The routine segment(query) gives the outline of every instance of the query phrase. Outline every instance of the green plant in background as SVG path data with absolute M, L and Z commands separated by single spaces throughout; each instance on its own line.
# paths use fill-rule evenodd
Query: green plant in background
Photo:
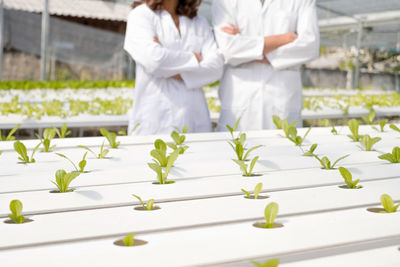
M 370 125 L 374 124 L 375 117 L 376 115 L 374 111 L 372 111 L 367 115 L 362 116 L 362 120 L 367 124 Z
M 11 141 L 15 140 L 15 136 L 13 136 L 15 132 L 19 129 L 21 125 L 19 124 L 9 132 L 7 136 L 3 135 L 2 134 L 1 129 L 0 132 L 0 141 Z
M 351 155 L 346 155 L 337 159 L 332 165 L 331 162 L 325 155 L 322 159 L 317 156 L 318 155 L 313 155 L 320 163 L 322 167 L 322 169 L 330 170 L 334 169 L 337 164 L 342 160 L 346 158 Z
M 271 259 L 273 260 L 269 260 L 265 262 L 261 263 L 253 261 L 252 262 L 255 266 L 260 267 L 278 267 L 278 266 L 280 262 L 280 260 L 278 259 Z
M 41 151 L 44 152 L 50 152 L 56 147 L 55 145 L 51 146 L 51 140 L 55 137 L 56 133 L 56 129 L 54 128 L 48 128 L 44 130 L 43 135 L 43 140 L 40 135 L 37 134 L 36 137 L 40 139 L 44 147 Z
M 148 210 L 149 211 L 153 210 L 154 204 L 154 199 L 151 199 L 146 202 L 148 203 L 144 203 L 140 197 L 136 195 L 133 194 L 134 197 L 138 199 L 142 206 L 144 210 Z
M 32 152 L 31 157 L 28 156 L 26 147 L 22 142 L 18 141 L 15 141 L 13 147 L 14 145 L 14 150 L 21 156 L 17 158 L 22 162 L 27 164 L 30 163 L 35 163 L 35 161 L 34 156 L 39 147 L 42 143 L 41 142 L 34 148 Z
M 247 159 L 250 153 L 255 150 L 263 146 L 261 145 L 255 146 L 251 148 L 248 149 L 246 153 L 244 153 L 245 149 L 246 134 L 245 133 L 241 133 L 243 134 L 240 134 L 236 141 L 227 141 L 235 152 L 237 157 L 237 160 L 242 161 L 247 161 Z
M 345 168 L 343 167 L 339 167 L 339 171 L 341 175 L 345 181 L 346 184 L 348 188 L 353 189 L 358 189 L 362 187 L 363 186 L 359 185 L 358 184 L 360 180 L 358 179 L 354 181 L 353 180 L 352 174 Z
M 123 244 L 128 247 L 130 247 L 134 246 L 134 239 L 135 233 L 133 233 L 126 235 L 122 240 Z
M 34 89 L 80 89 L 107 88 L 111 88 L 134 87 L 136 81 L 120 80 L 122 81 L 116 80 L 112 80 L 108 81 L 104 80 L 88 81 L 81 80 L 79 81 L 10 81 L 0 82 L 0 89 L 4 90 L 17 89 L 23 89 L 27 90 Z
M 99 154 L 97 154 L 92 150 L 88 147 L 87 146 L 79 145 L 77 147 L 84 149 L 90 152 L 98 159 L 102 159 L 106 158 L 106 157 L 109 152 L 109 150 L 104 148 L 104 143 L 106 142 L 103 142 L 101 147 L 100 150 Z
M 52 181 L 53 184 L 57 186 L 58 190 L 59 193 L 63 193 L 70 192 L 74 191 L 76 189 L 70 188 L 69 187 L 70 183 L 76 178 L 80 175 L 80 172 L 72 172 L 68 173 L 64 170 L 60 169 L 61 170 L 57 170 L 55 175 L 56 179 L 56 182 Z
M 71 134 L 71 132 L 72 131 L 68 130 L 67 125 L 68 124 L 64 123 L 61 128 L 61 130 L 59 130 L 56 128 L 54 128 L 58 137 L 60 138 L 64 138 Z
M 364 146 L 360 148 L 364 149 L 366 151 L 372 151 L 372 147 L 382 139 L 379 137 L 372 138 L 368 135 L 363 135 L 361 138 L 360 143 Z
M 0 155 L 2 155 L 3 151 L 0 151 Z
M 341 113 L 345 116 L 348 116 L 349 114 L 350 105 L 349 104 L 343 105 L 344 104 L 339 104 L 339 109 L 343 112 Z
M 312 128 L 313 127 L 309 127 L 309 128 L 303 137 L 297 135 L 297 130 L 294 126 L 290 126 L 290 127 L 288 131 L 288 139 L 293 142 L 296 146 L 300 146 L 302 145 L 304 140 L 307 136 L 308 135 Z
M 140 123 L 137 123 L 131 130 L 129 133 L 129 136 L 133 134 L 133 132 L 135 132 L 140 125 Z M 126 131 L 122 130 L 118 132 L 118 135 L 123 136 L 127 136 L 128 134 Z
M 12 200 L 9 207 L 11 212 L 8 216 L 14 223 L 19 224 L 23 223 L 25 221 L 25 217 L 23 216 L 22 215 L 23 205 L 21 201 L 19 200 Z
M 348 122 L 349 130 L 351 131 L 352 135 L 349 135 L 347 136 L 355 142 L 359 142 L 361 138 L 361 135 L 359 135 L 359 124 L 358 120 L 354 119 L 352 119 Z
M 303 155 L 304 156 L 310 157 L 314 156 L 314 153 L 316 149 L 318 146 L 317 144 L 313 144 L 308 151 L 304 152 Z
M 242 172 L 243 176 L 250 177 L 255 175 L 252 172 L 257 161 L 258 161 L 259 157 L 260 156 L 256 156 L 250 163 L 250 165 L 246 164 L 245 161 L 242 161 L 233 159 L 233 161 L 239 165 Z
M 333 124 L 331 131 L 332 134 L 334 135 L 338 135 L 338 131 L 336 129 L 334 125 Z
M 182 154 L 189 148 L 187 145 L 184 145 L 185 139 L 186 141 L 186 137 L 184 134 L 188 133 L 188 129 L 189 130 L 187 126 L 185 126 L 181 129 L 174 127 L 176 130 L 171 133 L 171 138 L 173 139 L 174 143 L 171 142 L 167 143 L 168 147 L 169 147 L 174 150 L 179 150 L 179 153 Z M 182 135 L 179 134 L 182 133 Z
M 107 130 L 101 127 L 100 132 L 108 141 L 111 148 L 116 149 L 117 149 L 120 144 L 121 143 L 116 141 L 117 137 L 118 136 L 114 133 Z
M 399 209 L 400 203 L 399 204 L 395 206 L 394 203 L 393 199 L 388 195 L 386 194 L 382 194 L 380 200 L 381 200 L 382 207 L 386 210 L 381 212 L 383 213 L 393 213 L 397 212 L 398 207 Z
M 241 189 L 242 192 L 246 195 L 248 199 L 258 199 L 260 192 L 262 191 L 263 185 L 262 183 L 258 183 L 255 187 L 253 193 L 253 195 L 252 195 L 247 191 L 245 189 Z
M 83 156 L 82 160 L 78 163 L 79 168 L 75 165 L 73 161 L 65 155 L 58 153 L 55 154 L 66 159 L 72 164 L 75 169 L 75 172 L 81 173 L 85 173 L 85 168 L 87 163 L 86 158 L 88 152 L 86 152 Z
M 399 129 L 396 125 L 392 124 L 390 126 L 391 129 L 400 133 L 400 127 Z
M 388 120 L 386 119 L 379 121 L 379 128 L 380 126 L 379 130 L 378 128 L 374 126 L 373 128 L 372 126 L 373 129 L 379 132 L 384 132 L 384 129 L 388 122 Z
M 377 157 L 380 159 L 388 161 L 391 163 L 400 163 L 400 147 L 394 147 L 392 151 L 392 153 L 388 153 Z
M 179 151 L 175 150 L 168 158 L 166 167 L 164 172 L 163 167 L 158 161 L 154 160 L 154 163 L 148 163 L 148 165 L 157 175 L 157 180 L 159 184 L 170 184 L 175 182 L 173 181 L 167 181 L 168 176 L 171 169 L 174 163 L 177 159 L 179 155 Z
M 273 202 L 271 202 L 271 203 L 267 205 L 264 212 L 264 216 L 266 221 L 265 224 L 262 225 L 263 228 L 273 228 L 275 224 L 275 220 L 278 214 L 279 209 L 279 205 L 277 203 Z
M 172 154 L 172 152 L 168 157 L 167 154 L 167 147 L 166 143 L 162 140 L 161 139 L 157 139 L 154 143 L 155 150 L 154 148 L 150 153 L 150 154 L 153 158 L 153 161 L 157 164 L 158 164 L 162 167 L 167 167 L 169 160 Z M 178 150 L 176 150 L 173 152 L 178 151 L 178 156 L 180 152 L 179 150 Z

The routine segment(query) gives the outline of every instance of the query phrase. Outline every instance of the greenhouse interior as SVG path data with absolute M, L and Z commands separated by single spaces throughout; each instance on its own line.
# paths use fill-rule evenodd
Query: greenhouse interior
M 320 267 L 400 267 L 400 0 L 87 0 L 0 0 L 0 240 L 0 266 L 117 266 Z

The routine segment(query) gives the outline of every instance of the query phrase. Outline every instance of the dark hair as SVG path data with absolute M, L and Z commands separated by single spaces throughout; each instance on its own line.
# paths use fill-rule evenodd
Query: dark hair
M 203 0 L 179 0 L 178 6 L 176 11 L 178 15 L 182 15 L 187 17 L 191 19 L 197 16 L 198 10 L 199 7 L 202 1 Z M 163 0 L 145 0 L 141 1 L 134 1 L 131 8 L 135 8 L 140 5 L 144 3 L 146 3 L 148 7 L 154 11 L 161 10 L 162 10 L 162 6 Z

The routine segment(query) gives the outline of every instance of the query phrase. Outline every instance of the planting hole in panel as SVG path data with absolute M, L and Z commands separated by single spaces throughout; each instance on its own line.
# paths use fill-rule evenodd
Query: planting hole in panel
M 139 207 L 135 207 L 134 210 L 141 211 L 150 211 L 159 210 L 162 209 L 158 206 L 154 206 L 151 210 L 146 209 L 141 206 L 137 206 Z
M 126 246 L 123 241 L 122 239 L 116 241 L 115 240 L 114 245 L 122 247 L 127 247 L 127 248 L 131 247 L 142 246 L 148 244 L 148 242 L 143 240 L 138 239 L 134 239 L 134 245 L 132 246 Z
M 151 184 L 158 185 L 164 185 L 173 184 L 176 182 L 174 181 L 168 181 L 164 184 L 160 184 L 159 182 L 154 182 Z
M 283 228 L 284 226 L 283 224 L 275 222 L 273 227 L 268 227 L 270 228 L 265 227 L 265 224 L 267 223 L 261 222 L 257 222 L 253 224 L 254 227 L 264 229 L 270 229 Z
M 268 199 L 269 197 L 270 196 L 259 195 L 257 199 L 253 198 L 255 197 L 253 195 L 252 198 L 247 197 L 249 196 L 244 196 L 245 199 L 253 200 L 257 200 Z
M 18 223 L 16 223 L 13 221 L 9 219 L 8 219 L 3 222 L 6 224 L 13 224 L 18 225 Z M 29 223 L 34 221 L 34 220 L 27 218 L 26 217 L 23 223 L 21 223 L 19 224 L 24 224 Z
M 71 193 L 75 191 L 75 190 L 76 189 L 73 188 L 69 189 L 65 192 L 61 192 L 58 190 L 51 190 L 50 193 L 57 194 Z
M 385 209 L 383 208 L 368 208 L 367 211 L 374 213 L 387 214 L 391 214 L 389 213 L 387 213 Z
M 354 190 L 361 189 L 364 187 L 362 186 L 358 187 L 360 188 L 350 188 L 346 185 L 342 185 L 337 187 L 340 187 L 338 188 L 345 189 L 353 189 Z

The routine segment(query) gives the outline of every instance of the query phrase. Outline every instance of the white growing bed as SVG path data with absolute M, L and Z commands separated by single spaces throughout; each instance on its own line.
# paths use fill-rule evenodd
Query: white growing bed
M 340 189 L 343 182 L 338 171 L 321 170 L 316 159 L 301 156 L 300 150 L 279 135 L 279 131 L 248 132 L 248 145 L 266 145 L 252 154 L 261 156 L 255 170 L 264 176 L 248 178 L 242 177 L 238 167 L 230 160 L 234 155 L 226 141 L 229 136 L 225 133 L 191 134 L 187 137 L 190 148 L 176 163 L 170 178 L 178 182 L 171 185 L 153 185 L 154 175 L 145 164 L 150 161 L 149 153 L 156 138 L 169 140 L 169 136 L 120 137 L 121 148 L 110 152 L 111 159 L 99 160 L 89 157 L 87 169 L 93 172 L 80 175 L 71 185 L 78 190 L 65 194 L 51 194 L 53 177 L 56 170 L 62 168 L 73 170 L 67 161 L 51 153 L 40 153 L 36 155 L 37 163 L 25 166 L 17 163 L 17 155 L 12 149 L 13 142 L 0 142 L 0 150 L 4 151 L 0 158 L 0 218 L 3 222 L 9 213 L 8 204 L 12 199 L 20 199 L 24 205 L 24 214 L 35 221 L 20 225 L 0 223 L 0 262 L 8 266 L 30 265 L 35 266 L 176 266 L 252 266 L 251 260 L 263 261 L 272 258 L 281 258 L 281 266 L 400 266 L 400 212 L 392 214 L 379 214 L 368 212 L 367 208 L 380 206 L 379 197 L 384 193 L 391 195 L 395 201 L 400 201 L 400 164 L 389 164 L 376 158 L 382 153 L 390 152 L 393 147 L 400 145 L 400 135 L 393 131 L 379 133 L 366 126 L 362 126 L 359 133 L 382 137 L 374 152 L 363 152 L 345 136 L 348 132 L 347 128 L 338 128 L 340 135 L 334 137 L 328 128 L 314 128 L 306 141 L 306 146 L 318 142 L 317 153 L 334 159 L 346 154 L 352 154 L 340 164 L 348 168 L 364 187 L 359 190 Z M 56 152 L 66 154 L 77 162 L 84 152 L 76 145 L 87 145 L 97 151 L 104 138 L 55 139 Z M 282 229 L 259 229 L 252 226 L 253 222 L 262 221 L 264 208 L 271 200 L 280 204 L 280 211 L 277 221 L 285 225 Z M 132 232 L 137 233 L 137 239 L 148 241 L 147 245 L 128 248 L 115 246 L 113 242 Z M 137 194 L 145 199 L 154 198 L 161 209 L 149 212 L 133 210 L 140 203 L 130 194 Z M 240 188 L 251 190 L 258 182 L 263 182 L 264 188 L 262 194 L 270 198 L 257 200 L 244 199 Z M 37 139 L 24 142 L 30 150 L 38 143 Z
M 65 123 L 72 128 L 103 127 L 110 127 L 117 126 L 124 127 L 128 126 L 129 120 L 129 115 L 95 115 L 81 114 L 81 115 L 64 118 L 53 116 L 44 116 L 40 119 L 29 118 L 19 115 L 0 116 L 0 129 L 11 129 L 20 124 L 22 129 L 41 129 L 53 127 L 60 127 Z M 369 110 L 363 107 L 350 107 L 348 115 L 344 115 L 342 110 L 327 108 L 318 111 L 306 110 L 302 110 L 302 119 L 305 120 L 328 119 L 335 119 L 358 118 L 370 114 Z M 375 107 L 376 118 L 392 117 L 396 117 L 400 116 L 400 107 Z M 211 113 L 211 118 L 212 122 L 217 123 L 219 118 L 219 113 Z

